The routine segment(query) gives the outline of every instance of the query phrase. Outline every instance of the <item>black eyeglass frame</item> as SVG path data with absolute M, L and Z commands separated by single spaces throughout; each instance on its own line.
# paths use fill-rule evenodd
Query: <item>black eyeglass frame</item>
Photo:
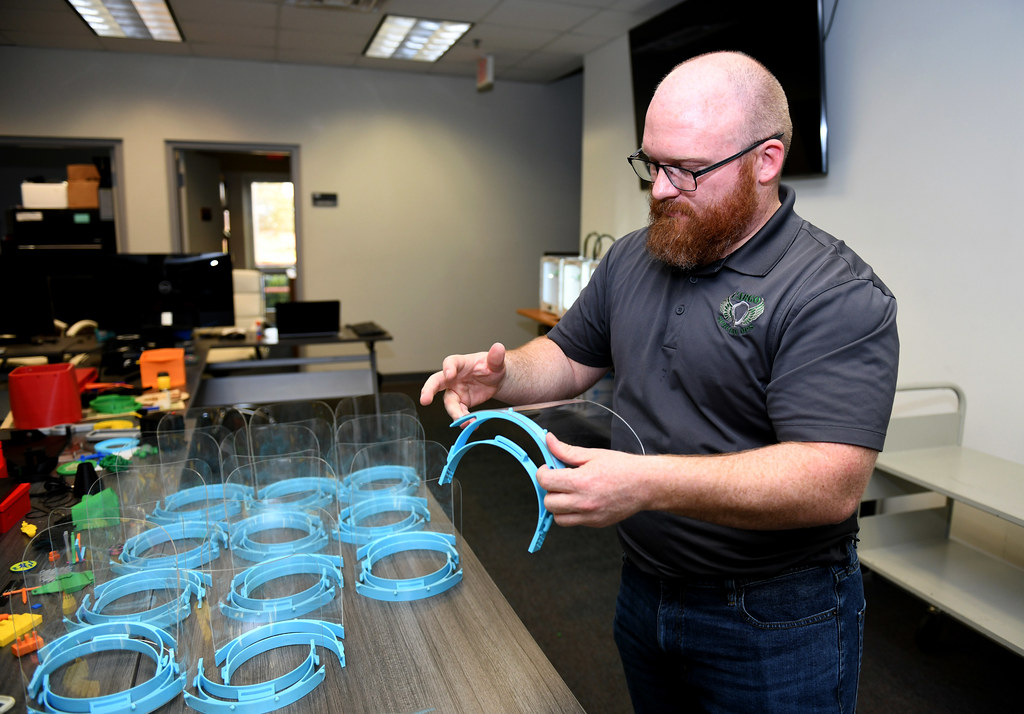
M 636 174 L 641 180 L 652 183 L 656 180 L 658 170 L 664 171 L 666 177 L 674 188 L 680 191 L 689 192 L 697 191 L 697 178 L 723 166 L 739 158 L 765 143 L 772 140 L 779 140 L 784 136 L 783 131 L 774 135 L 758 141 L 729 157 L 704 168 L 696 170 L 691 170 L 669 164 L 662 164 L 655 162 L 648 157 L 642 157 L 642 148 L 630 155 L 627 160 Z M 672 172 L 667 169 L 678 172 L 684 172 L 691 175 L 693 183 L 693 188 L 683 188 L 677 185 L 672 178 Z M 645 178 L 638 169 L 637 162 L 647 170 L 651 178 Z

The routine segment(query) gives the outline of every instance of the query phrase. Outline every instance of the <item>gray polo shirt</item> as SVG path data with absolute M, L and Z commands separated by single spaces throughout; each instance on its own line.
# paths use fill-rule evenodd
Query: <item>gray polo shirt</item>
M 795 192 L 784 186 L 780 189 L 781 208 L 751 240 L 724 260 L 686 273 L 652 259 L 645 250 L 646 228 L 616 240 L 583 293 L 548 336 L 571 358 L 588 366 L 614 368 L 613 408 L 637 432 L 648 454 L 716 454 L 745 450 L 785 441 L 823 441 L 882 449 L 894 393 L 898 360 L 895 298 L 869 266 L 842 242 L 800 218 L 793 210 Z M 777 531 L 740 530 L 659 512 L 642 512 L 619 524 L 619 535 L 627 554 L 641 569 L 664 577 L 765 575 L 806 563 L 833 562 L 857 530 L 855 514 L 839 525 Z

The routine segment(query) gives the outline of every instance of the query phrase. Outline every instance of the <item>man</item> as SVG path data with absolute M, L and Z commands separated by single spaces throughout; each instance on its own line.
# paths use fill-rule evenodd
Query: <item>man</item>
M 773 76 L 752 58 L 736 53 L 712 53 L 684 62 L 663 79 L 648 108 L 642 148 L 629 159 L 640 177 L 651 181 L 650 225 L 615 242 L 577 302 L 550 333 L 510 352 L 498 343 L 482 354 L 449 356 L 424 385 L 420 401 L 426 405 L 443 389 L 447 412 L 459 417 L 490 397 L 518 405 L 578 395 L 614 368 L 613 407 L 639 435 L 647 455 L 574 447 L 548 435 L 549 448 L 568 468 L 538 471 L 546 506 L 561 526 L 617 524 L 625 555 L 614 631 L 636 711 L 854 712 L 859 671 L 864 596 L 856 552 L 856 509 L 883 442 L 894 395 L 898 355 L 895 299 L 870 268 L 844 244 L 794 214 L 794 192 L 779 181 L 792 130 L 785 94 Z

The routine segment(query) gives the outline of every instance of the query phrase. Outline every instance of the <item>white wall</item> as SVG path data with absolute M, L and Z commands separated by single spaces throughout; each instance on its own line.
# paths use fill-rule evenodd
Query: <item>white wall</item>
M 396 339 L 379 347 L 382 373 L 433 371 L 450 352 L 484 349 L 497 339 L 516 345 L 536 335 L 536 324 L 515 315 L 516 308 L 537 306 L 540 255 L 546 250 L 573 250 L 578 242 L 582 80 L 578 76 L 552 85 L 499 82 L 491 93 L 476 94 L 473 79 L 224 60 L 0 47 L 0 88 L 6 101 L 0 115 L 0 135 L 122 139 L 128 252 L 165 252 L 173 249 L 166 141 L 298 145 L 297 177 L 301 296 L 306 299 L 341 299 L 343 321 L 378 320 Z M 313 208 L 310 193 L 336 192 L 338 208 Z
M 1024 231 L 1018 209 L 1024 195 L 1024 148 L 1019 125 L 1024 112 L 1024 5 L 1017 0 L 980 0 L 967 4 L 953 0 L 863 0 L 840 3 L 826 47 L 830 166 L 827 178 L 795 180 L 798 213 L 847 242 L 872 265 L 898 297 L 901 341 L 900 382 L 953 381 L 965 388 L 968 403 L 965 444 L 1024 464 L 1024 384 L 1016 362 L 1024 351 L 1019 267 L 1024 261 Z M 584 162 L 581 229 L 622 233 L 645 223 L 647 209 L 624 159 L 636 146 L 628 105 L 628 42 L 623 38 L 588 56 L 585 67 Z

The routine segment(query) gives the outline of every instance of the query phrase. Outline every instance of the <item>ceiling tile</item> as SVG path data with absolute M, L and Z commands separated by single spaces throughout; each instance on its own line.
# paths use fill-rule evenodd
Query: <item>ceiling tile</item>
M 546 82 L 582 67 L 584 55 L 674 4 L 678 0 L 382 0 L 372 11 L 302 6 L 288 0 L 168 0 L 184 35 L 184 43 L 97 38 L 65 0 L 0 0 L 0 43 L 36 47 L 214 57 L 341 66 L 474 77 L 477 58 L 485 54 L 495 56 L 496 76 L 518 81 Z M 436 64 L 372 60 L 359 56 L 384 14 L 389 13 L 468 21 L 475 24 L 469 33 Z

